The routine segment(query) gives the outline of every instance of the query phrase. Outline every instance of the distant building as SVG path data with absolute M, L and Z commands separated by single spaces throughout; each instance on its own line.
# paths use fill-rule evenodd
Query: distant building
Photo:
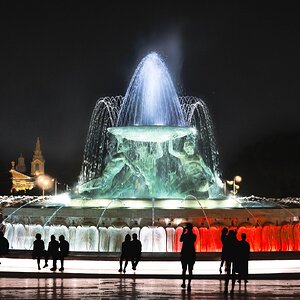
M 12 176 L 11 178 L 12 180 L 12 185 L 11 190 L 12 194 L 14 192 L 30 190 L 35 186 L 35 182 L 34 177 L 31 177 L 16 170 L 15 167 L 15 162 L 13 161 L 11 162 L 12 166 L 10 172 Z M 16 169 L 18 166 L 17 164 Z
M 36 144 L 31 165 L 31 171 L 30 176 L 25 174 L 26 170 L 25 160 L 22 153 L 19 156 L 17 165 L 15 167 L 15 161 L 12 161 L 12 167 L 10 171 L 12 178 L 11 176 L 12 183 L 11 192 L 15 192 L 22 191 L 31 190 L 35 187 L 36 183 L 36 177 L 44 174 L 44 169 L 45 161 L 42 154 L 39 137 L 37 139 Z
M 31 174 L 32 176 L 36 176 L 43 175 L 44 173 L 44 167 L 45 161 L 42 154 L 41 150 L 39 137 L 38 137 L 36 142 L 36 146 L 34 152 L 33 158 L 31 164 Z
M 16 166 L 16 171 L 20 172 L 21 173 L 25 173 L 26 171 L 25 160 L 21 152 L 19 159 L 18 157 L 18 162 Z

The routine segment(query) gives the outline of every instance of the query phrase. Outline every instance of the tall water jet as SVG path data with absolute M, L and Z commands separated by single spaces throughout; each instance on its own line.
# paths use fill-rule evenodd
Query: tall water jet
M 165 64 L 158 54 L 154 52 L 146 56 L 139 64 L 132 78 L 123 101 L 117 121 L 117 127 L 108 128 L 108 131 L 117 136 L 136 141 L 149 142 L 162 142 L 184 136 L 192 133 L 191 128 L 186 128 L 186 124 L 180 103 L 174 86 L 169 73 Z

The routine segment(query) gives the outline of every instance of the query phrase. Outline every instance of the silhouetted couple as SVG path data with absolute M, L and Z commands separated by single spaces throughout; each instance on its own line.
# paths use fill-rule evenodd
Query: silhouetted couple
M 133 239 L 131 241 L 131 237 L 128 233 L 125 237 L 125 239 L 122 245 L 120 260 L 120 267 L 119 272 L 123 272 L 124 273 L 126 272 L 126 268 L 128 264 L 128 261 L 131 260 L 132 264 L 132 269 L 135 271 L 138 264 L 140 260 L 141 256 L 142 245 L 140 241 L 137 238 L 137 234 L 133 233 L 132 237 Z M 122 269 L 122 264 L 124 260 L 124 269 Z
M 195 245 L 196 237 L 196 235 L 192 232 L 193 226 L 191 223 L 187 223 L 186 227 L 183 230 L 180 240 L 182 243 L 181 255 L 182 273 L 182 278 L 183 282 L 181 286 L 183 288 L 187 287 L 186 286 L 185 282 L 186 276 L 186 274 L 187 268 L 189 273 L 188 278 L 188 283 L 187 290 L 190 291 L 191 289 L 192 272 L 196 259 Z
M 59 236 L 59 242 L 56 240 L 55 235 L 51 235 L 49 244 L 48 245 L 48 251 L 45 251 L 44 242 L 41 238 L 41 234 L 37 233 L 39 234 L 36 234 L 36 240 L 34 241 L 33 250 L 33 258 L 37 260 L 38 268 L 40 271 L 40 260 L 44 255 L 45 259 L 45 264 L 43 268 L 46 268 L 48 265 L 48 261 L 50 257 L 51 257 L 53 261 L 53 265 L 51 269 L 49 270 L 54 271 L 56 271 L 57 267 L 57 260 L 60 259 L 61 265 L 61 269 L 60 267 L 59 271 L 63 271 L 64 269 L 64 259 L 69 253 L 69 243 L 66 241 L 64 236 L 62 235 Z
M 245 280 L 245 283 L 247 283 L 248 273 L 248 264 L 250 248 L 249 244 L 246 240 L 246 235 L 244 232 L 242 235 L 242 241 L 238 241 L 236 235 L 236 230 L 229 230 L 227 236 L 225 228 L 222 231 L 221 239 L 223 244 L 222 251 L 220 271 L 221 272 L 224 261 L 225 261 L 225 266 L 226 273 L 224 294 L 228 294 L 228 288 L 230 277 L 232 278 L 232 287 L 230 293 L 232 294 L 234 293 L 234 289 L 236 278 L 236 274 L 239 273 L 239 282 L 241 282 L 241 278 Z

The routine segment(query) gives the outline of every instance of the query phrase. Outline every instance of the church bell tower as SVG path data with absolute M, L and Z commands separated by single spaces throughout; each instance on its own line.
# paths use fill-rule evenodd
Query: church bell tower
M 25 161 L 23 156 L 22 153 L 21 153 L 18 159 L 18 162 L 16 166 L 16 170 L 21 173 L 25 173 L 26 171 Z
M 38 137 L 36 142 L 36 146 L 34 152 L 33 158 L 31 164 L 31 174 L 32 176 L 36 176 L 43 175 L 44 173 L 44 167 L 45 161 L 42 154 L 39 137 Z

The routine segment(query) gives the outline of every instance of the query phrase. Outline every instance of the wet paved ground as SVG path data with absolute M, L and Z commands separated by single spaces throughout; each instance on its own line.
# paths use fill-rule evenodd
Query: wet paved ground
M 0 273 L 0 299 L 83 299 L 99 299 L 103 300 L 114 299 L 200 299 L 208 300 L 213 299 L 243 299 L 247 300 L 260 299 L 300 299 L 300 260 L 275 260 L 249 261 L 250 279 L 245 289 L 244 284 L 236 285 L 234 295 L 223 296 L 224 282 L 218 273 L 219 261 L 197 261 L 194 270 L 195 278 L 192 283 L 192 291 L 188 292 L 180 287 L 181 283 L 180 277 L 181 266 L 179 261 L 141 261 L 135 273 L 129 264 L 125 275 L 117 273 L 118 261 L 99 261 L 69 260 L 65 261 L 65 272 L 54 272 L 50 271 L 52 261 L 49 262 L 49 267 L 38 272 L 36 261 L 29 259 L 23 259 L 1 258 Z M 271 279 L 275 276 L 277 278 L 282 277 L 282 280 Z
M 214 299 L 243 299 L 248 300 L 257 299 L 262 300 L 273 299 L 300 299 L 300 280 L 257 280 L 249 281 L 246 289 L 243 284 L 237 285 L 233 296 L 224 296 L 223 292 L 224 286 L 224 282 L 219 280 L 194 280 L 192 283 L 192 291 L 188 292 L 180 287 L 181 281 L 178 279 L 139 279 L 131 278 L 91 279 L 49 278 L 45 279 L 5 278 L 0 278 L 0 299 L 14 299 L 70 299 L 74 300 L 81 299 L 99 299 L 103 300 L 114 299 L 201 299 L 209 300 Z

